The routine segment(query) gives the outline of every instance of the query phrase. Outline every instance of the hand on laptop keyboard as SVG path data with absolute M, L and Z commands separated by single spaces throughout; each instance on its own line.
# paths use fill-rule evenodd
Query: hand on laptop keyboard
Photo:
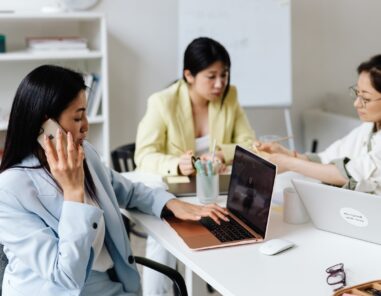
M 226 216 L 228 215 L 227 209 L 223 208 L 216 204 L 209 204 L 204 206 L 192 204 L 182 201 L 178 199 L 170 199 L 166 204 L 167 209 L 173 212 L 176 217 L 183 220 L 190 220 L 197 221 L 204 217 L 209 217 L 215 221 L 218 225 L 222 221 L 230 221 Z

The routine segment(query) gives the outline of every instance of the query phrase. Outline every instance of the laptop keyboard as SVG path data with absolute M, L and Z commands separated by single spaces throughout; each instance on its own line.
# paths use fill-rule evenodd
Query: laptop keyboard
M 229 222 L 224 221 L 220 220 L 220 225 L 217 224 L 212 218 L 208 217 L 202 217 L 199 221 L 202 225 L 208 229 L 220 242 L 228 242 L 246 239 L 254 238 L 255 237 L 251 234 L 243 227 L 236 221 L 231 217 L 229 217 Z

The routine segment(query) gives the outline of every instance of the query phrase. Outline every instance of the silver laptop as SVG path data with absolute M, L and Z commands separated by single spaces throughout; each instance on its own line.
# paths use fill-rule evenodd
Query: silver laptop
M 197 250 L 260 242 L 265 239 L 270 213 L 271 202 L 276 172 L 276 166 L 257 155 L 239 146 L 236 146 L 227 199 L 227 209 L 229 213 L 230 222 L 221 221 L 221 225 L 218 225 L 209 218 L 205 217 L 198 221 L 184 221 L 172 216 L 163 217 L 191 249 Z
M 292 182 L 299 196 L 303 202 L 316 228 L 346 236 L 363 240 L 374 243 L 381 244 L 381 196 L 355 191 L 340 188 L 323 184 L 294 179 Z

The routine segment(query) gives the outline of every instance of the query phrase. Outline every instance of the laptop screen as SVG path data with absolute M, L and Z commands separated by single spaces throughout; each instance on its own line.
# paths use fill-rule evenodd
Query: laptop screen
M 236 146 L 229 189 L 227 204 L 227 208 L 235 215 L 260 235 L 264 237 L 268 221 L 269 213 L 271 205 L 271 200 L 276 172 L 276 166 L 273 164 L 250 152 L 238 146 Z

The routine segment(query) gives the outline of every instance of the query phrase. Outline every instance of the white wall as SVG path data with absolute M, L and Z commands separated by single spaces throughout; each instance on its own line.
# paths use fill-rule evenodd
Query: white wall
M 91 10 L 105 13 L 107 19 L 108 29 L 110 108 L 110 147 L 114 148 L 119 145 L 135 141 L 136 130 L 139 120 L 143 116 L 146 106 L 146 100 L 150 94 L 166 86 L 177 78 L 177 0 L 102 0 Z M 33 11 L 40 11 L 42 6 L 55 4 L 57 0 L 0 0 L 0 10 Z
M 381 0 L 291 0 L 292 24 L 293 97 L 292 118 L 296 145 L 300 151 L 311 147 L 303 147 L 303 129 L 301 115 L 302 111 L 309 108 L 323 106 L 330 110 L 345 114 L 354 114 L 351 102 L 348 97 L 348 87 L 356 82 L 356 67 L 362 61 L 377 53 L 381 53 L 381 43 L 379 39 L 379 13 L 381 9 Z M 144 0 L 140 1 L 104 0 L 95 9 L 106 12 L 108 19 L 109 33 L 111 112 L 111 148 L 123 143 L 134 141 L 137 125 L 144 112 L 147 98 L 151 93 L 163 87 L 170 81 L 177 77 L 177 0 Z M 285 135 L 284 118 L 281 110 L 245 108 L 249 119 L 257 134 L 276 134 Z
M 139 1 L 103 0 L 95 9 L 106 13 L 108 22 L 109 34 L 110 80 L 111 140 L 111 147 L 134 141 L 136 133 L 136 127 L 145 109 L 147 97 L 153 92 L 162 88 L 177 77 L 177 0 L 163 0 L 159 1 L 149 0 Z M 321 6 L 320 1 L 312 0 L 293 0 L 292 5 L 292 12 L 293 84 L 295 105 L 292 109 L 292 117 L 297 148 L 302 149 L 302 133 L 300 113 L 305 108 L 319 105 L 318 94 L 322 84 L 321 70 L 322 64 L 322 56 L 321 51 L 315 49 L 321 46 L 322 33 L 321 18 Z M 248 107 L 246 111 L 251 123 L 258 135 L 267 134 L 274 134 L 286 135 L 282 110 L 256 110 Z
M 296 144 L 298 149 L 303 149 L 301 112 L 305 109 L 324 105 L 327 109 L 346 114 L 353 113 L 352 103 L 348 99 L 347 88 L 356 82 L 356 68 L 360 62 L 381 51 L 381 43 L 379 39 L 379 13 L 381 9 L 381 0 L 291 0 L 292 22 L 293 97 L 292 117 Z M 107 16 L 109 36 L 109 52 L 111 135 L 111 147 L 134 141 L 138 122 L 144 113 L 148 96 L 152 93 L 164 87 L 177 78 L 178 5 L 176 0 L 103 0 L 92 10 L 104 12 Z M 249 119 L 258 135 L 272 133 L 285 134 L 283 114 L 278 110 L 260 110 L 246 109 Z M 22 7 L 31 7 L 33 3 L 48 3 L 54 0 L 31 0 L 27 1 L 15 0 L 0 0 L 0 8 L 15 5 Z
M 102 0 L 95 10 L 106 13 L 108 30 L 110 89 L 110 124 L 111 148 L 130 142 L 134 142 L 138 123 L 145 112 L 147 98 L 150 94 L 163 88 L 177 78 L 177 0 Z
M 330 109 L 337 112 L 355 114 L 354 109 L 348 95 L 348 87 L 356 83 L 357 76 L 356 69 L 359 64 L 374 55 L 381 53 L 380 31 L 380 26 L 379 22 L 381 7 L 381 1 L 377 0 L 324 0 L 322 5 L 324 13 L 322 22 L 323 38 L 321 49 L 323 55 L 324 67 L 322 70 L 323 86 L 320 91 Z M 328 104 L 332 99 L 336 99 L 340 102 L 337 104 Z
M 20 11 L 33 11 L 40 10 L 41 7 L 47 5 L 56 4 L 55 0 L 28 0 L 30 1 L 24 0 L 0 0 L 0 10 L 14 10 L 19 12 Z

